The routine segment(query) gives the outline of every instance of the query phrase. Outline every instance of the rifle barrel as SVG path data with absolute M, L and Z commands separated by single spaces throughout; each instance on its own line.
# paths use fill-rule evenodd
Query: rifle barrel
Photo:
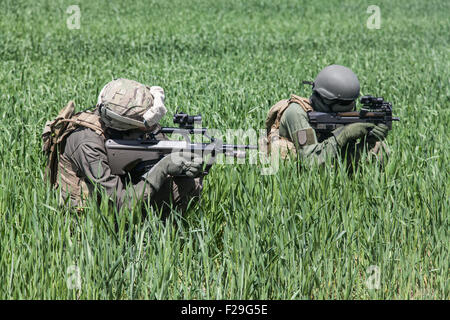
M 227 144 L 223 144 L 222 147 L 224 149 L 243 149 L 247 150 L 252 149 L 257 149 L 257 146 L 253 145 L 237 145 Z
M 386 114 L 383 112 L 368 112 L 364 113 L 358 112 L 343 112 L 335 114 L 340 117 L 359 117 L 363 116 L 364 118 L 371 117 L 384 117 Z
M 205 134 L 207 130 L 207 128 L 181 128 L 167 127 L 163 127 L 159 130 L 158 130 L 156 134 L 161 133 L 168 134 L 172 134 L 176 133 L 181 134 Z

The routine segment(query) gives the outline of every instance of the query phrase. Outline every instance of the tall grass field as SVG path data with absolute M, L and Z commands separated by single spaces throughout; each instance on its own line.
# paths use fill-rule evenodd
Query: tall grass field
M 395 1 L 195 0 L 135 1 L 1 0 L 0 23 L 0 299 L 449 299 L 449 149 L 450 3 L 446 1 L 399 0 Z M 114 78 L 126 78 L 165 88 L 168 115 L 162 124 L 169 125 L 176 108 L 192 114 L 202 113 L 204 126 L 217 129 L 263 129 L 267 112 L 271 105 L 293 93 L 309 98 L 310 87 L 302 85 L 301 80 L 313 80 L 321 69 L 330 64 L 346 65 L 358 75 L 362 94 L 382 96 L 393 104 L 394 115 L 400 117 L 386 139 L 392 153 L 384 169 L 365 161 L 351 177 L 340 167 L 299 166 L 293 161 L 282 162 L 274 175 L 261 175 L 261 164 L 216 164 L 205 178 L 201 202 L 193 203 L 183 217 L 175 211 L 164 224 L 155 211 L 140 219 L 135 212 L 112 213 L 104 203 L 77 214 L 59 206 L 57 193 L 43 181 L 45 165 L 41 135 L 46 120 L 53 119 L 68 100 L 74 100 L 78 112 L 93 106 L 102 87 Z M 368 9 L 373 4 L 379 11 Z

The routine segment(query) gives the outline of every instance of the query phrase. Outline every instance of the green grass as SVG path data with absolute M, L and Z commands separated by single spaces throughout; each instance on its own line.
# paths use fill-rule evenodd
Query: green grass
M 8 299 L 308 299 L 449 299 L 449 290 L 449 38 L 449 1 L 378 1 L 382 19 L 380 30 L 366 29 L 368 3 L 361 1 L 148 1 L 124 3 L 120 1 L 77 1 L 81 9 L 81 30 L 69 30 L 66 25 L 68 1 L 3 1 L 0 23 L 0 275 L 0 299 Z M 113 78 L 122 77 L 164 87 L 171 114 L 177 105 L 189 113 L 203 113 L 205 125 L 214 128 L 262 128 L 268 107 L 291 93 L 308 96 L 308 88 L 300 85 L 302 80 L 312 80 L 321 68 L 334 62 L 354 69 L 360 80 L 363 94 L 381 95 L 394 104 L 394 114 L 400 117 L 387 139 L 393 153 L 384 172 L 365 164 L 352 179 L 341 170 L 310 168 L 297 172 L 294 163 L 282 164 L 277 175 L 261 176 L 258 165 L 217 165 L 206 178 L 202 202 L 191 207 L 184 219 L 178 216 L 164 226 L 154 213 L 139 223 L 129 214 L 116 215 L 103 207 L 76 216 L 58 207 L 56 194 L 42 181 L 44 165 L 40 137 L 45 121 L 52 118 L 72 98 L 79 111 L 94 105 L 100 88 Z M 368 267 L 377 265 L 381 274 L 379 290 L 367 289 Z M 66 288 L 73 264 L 80 268 L 81 290 Z

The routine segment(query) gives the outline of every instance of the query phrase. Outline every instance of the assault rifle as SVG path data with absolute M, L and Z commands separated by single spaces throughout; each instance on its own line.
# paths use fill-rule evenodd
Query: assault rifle
M 257 147 L 252 145 L 243 145 L 223 144 L 221 140 L 216 139 L 207 135 L 207 128 L 197 127 L 195 125 L 201 122 L 201 115 L 192 116 L 185 113 L 176 113 L 173 117 L 174 124 L 178 124 L 178 127 L 160 127 L 154 131 L 150 132 L 146 132 L 136 139 L 108 139 L 105 144 L 108 158 L 112 174 L 121 175 L 130 174 L 132 181 L 140 177 L 165 156 L 171 153 L 179 151 L 187 151 L 198 154 L 203 157 L 209 155 L 212 157 L 208 163 L 203 173 L 204 175 L 208 174 L 215 156 L 221 153 L 230 156 L 241 158 L 246 156 L 246 150 L 253 149 L 257 149 Z M 196 143 L 191 141 L 190 137 L 193 135 L 200 135 L 208 139 L 208 142 Z M 185 140 L 170 140 L 164 139 L 166 134 L 180 134 Z
M 383 97 L 374 97 L 369 95 L 361 97 L 360 101 L 363 105 L 360 111 L 330 113 L 318 112 L 313 111 L 308 113 L 309 120 L 310 124 L 317 132 L 327 134 L 339 127 L 352 123 L 363 122 L 377 124 L 385 124 L 391 131 L 392 127 L 392 121 L 399 121 L 399 117 L 392 117 L 392 103 L 384 101 Z

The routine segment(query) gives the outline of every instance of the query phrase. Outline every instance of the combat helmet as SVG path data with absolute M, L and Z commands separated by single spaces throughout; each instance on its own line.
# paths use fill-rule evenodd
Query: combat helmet
M 167 111 L 162 101 L 155 101 L 155 92 L 159 92 L 158 99 L 161 99 L 161 91 L 163 96 L 163 89 L 160 87 L 150 87 L 133 80 L 118 78 L 106 84 L 101 91 L 98 97 L 97 106 L 99 110 L 101 119 L 107 127 L 121 131 L 139 128 L 149 128 L 157 124 Z
M 321 70 L 312 84 L 312 89 L 313 93 L 310 99 L 314 109 L 323 112 L 335 112 L 350 111 L 355 108 L 355 102 L 360 93 L 360 86 L 359 81 L 355 73 L 349 68 L 339 65 L 330 65 Z

